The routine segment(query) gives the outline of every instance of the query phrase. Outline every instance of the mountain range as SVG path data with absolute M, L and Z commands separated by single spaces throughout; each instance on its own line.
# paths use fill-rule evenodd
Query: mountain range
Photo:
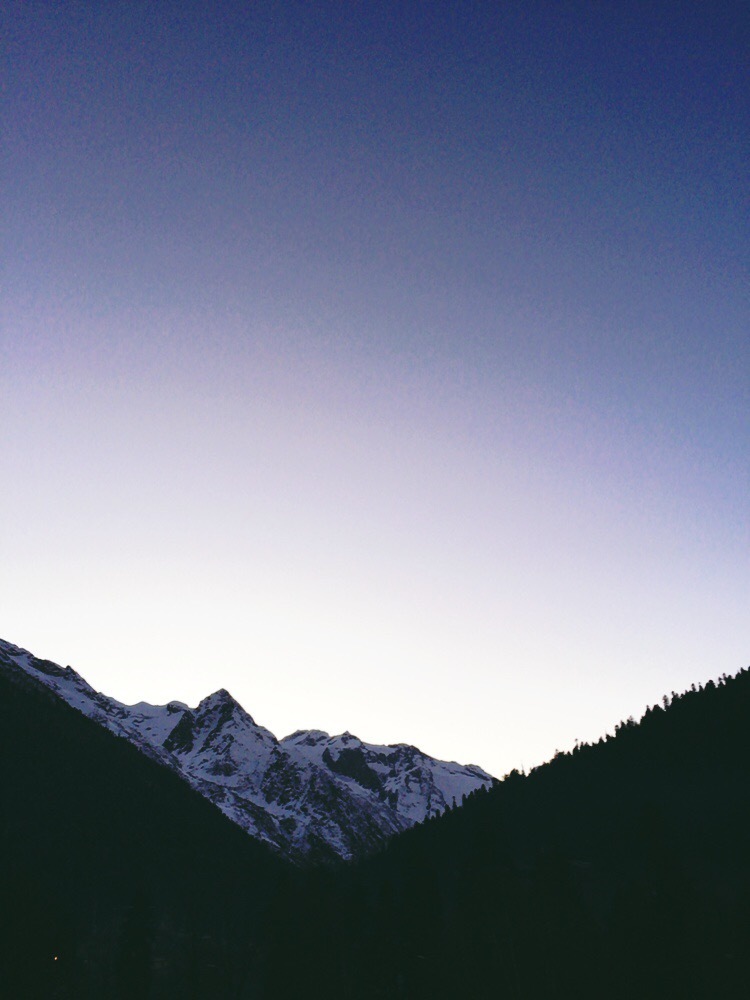
M 367 744 L 347 732 L 336 737 L 317 730 L 300 730 L 280 740 L 260 725 L 223 688 L 205 698 L 194 709 L 176 700 L 160 707 L 143 702 L 129 706 L 95 691 L 75 670 L 39 658 L 13 644 L 0 640 L 0 670 L 22 673 L 162 765 L 175 772 L 246 832 L 290 860 L 300 863 L 358 859 L 381 847 L 389 838 L 462 802 L 467 795 L 492 785 L 496 780 L 479 767 L 437 760 L 406 744 L 387 746 Z
M 348 863 L 331 864 L 332 850 L 295 856 L 242 829 L 162 756 L 164 737 L 139 743 L 71 706 L 45 678 L 68 678 L 68 694 L 79 688 L 68 672 L 4 644 L 0 669 L 0 995 L 28 1000 L 326 1000 L 339 995 L 365 1000 L 497 1000 L 666 1000 L 745 1000 L 748 994 L 747 947 L 750 931 L 750 669 L 670 697 L 648 708 L 639 723 L 630 718 L 594 744 L 582 744 L 525 774 L 512 773 L 467 795 L 466 801 L 386 839 L 381 849 Z M 158 730 L 148 712 L 131 707 L 145 729 Z M 220 728 L 214 742 L 233 734 Z

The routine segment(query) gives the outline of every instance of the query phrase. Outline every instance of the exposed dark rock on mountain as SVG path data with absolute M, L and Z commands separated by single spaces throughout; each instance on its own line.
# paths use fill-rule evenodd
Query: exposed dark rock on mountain
M 75 671 L 35 657 L 26 651 L 0 640 L 0 670 L 20 671 L 184 778 L 242 828 L 283 855 L 297 861 L 348 860 L 374 851 L 393 835 L 445 810 L 452 802 L 495 780 L 480 768 L 435 760 L 408 745 L 376 746 L 363 743 L 348 732 L 336 738 L 319 731 L 300 731 L 280 741 L 260 725 L 223 688 L 202 700 L 195 709 L 176 701 L 160 707 L 142 703 L 128 707 L 95 691 Z
M 582 745 L 525 775 L 513 772 L 495 786 L 389 840 L 385 849 L 356 864 L 300 867 L 284 861 L 223 816 L 146 742 L 147 754 L 69 707 L 40 676 L 70 680 L 70 673 L 45 662 L 36 677 L 15 662 L 16 652 L 0 668 L 0 962 L 3 993 L 24 998 L 191 1000 L 327 1000 L 333 995 L 401 1000 L 497 1000 L 498 996 L 521 1000 L 666 1000 L 745 1000 L 750 929 L 750 671 L 671 698 L 592 746 Z M 409 747 L 385 756 L 345 733 L 333 749 L 326 734 L 306 731 L 272 744 L 262 786 L 272 803 L 306 799 L 308 770 L 292 771 L 283 762 L 282 744 L 304 747 L 313 758 L 327 754 L 367 794 L 375 794 L 374 774 L 388 796 L 391 770 L 419 786 L 423 757 Z M 208 752 L 217 767 L 232 762 L 239 708 L 224 695 L 208 698 L 192 712 L 192 754 L 213 734 Z M 246 798 L 248 820 L 276 836 L 270 813 Z M 86 694 L 87 704 L 114 711 L 110 701 Z M 159 718 L 141 712 L 140 725 L 156 731 Z M 325 785 L 334 811 L 340 785 Z M 187 706 L 171 705 L 171 716 L 186 719 Z M 310 798 L 323 803 L 323 790 L 312 786 Z M 292 814 L 280 820 L 294 836 Z M 330 847 L 311 840 L 321 857 Z

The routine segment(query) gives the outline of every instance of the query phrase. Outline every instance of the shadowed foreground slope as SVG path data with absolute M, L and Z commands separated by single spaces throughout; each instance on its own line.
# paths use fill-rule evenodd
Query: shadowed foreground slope
M 265 851 L 169 771 L 20 677 L 0 676 L 0 879 L 0 966 L 7 995 L 28 998 L 256 998 L 447 998 L 532 1000 L 624 998 L 746 998 L 748 980 L 746 953 L 750 930 L 750 675 L 746 671 L 649 710 L 639 724 L 630 721 L 595 746 L 581 746 L 524 776 L 513 773 L 495 789 L 471 796 L 465 805 L 393 839 L 387 851 L 359 865 L 296 872 Z
M 514 773 L 492 791 L 471 796 L 465 807 L 396 838 L 384 854 L 332 881 L 329 875 L 314 876 L 303 900 L 296 896 L 291 921 L 279 918 L 285 943 L 270 928 L 272 945 L 305 956 L 297 966 L 285 969 L 284 996 L 305 989 L 306 996 L 349 995 L 365 998 L 547 998 L 745 998 L 748 994 L 747 942 L 750 938 L 750 672 L 737 675 L 649 710 L 639 724 L 630 721 L 594 746 L 581 746 L 524 776 Z
M 287 866 L 250 838 L 176 776 L 23 677 L 0 676 L 0 965 L 4 995 L 24 998 L 195 997 L 254 996 L 253 958 L 263 913 L 269 899 L 287 875 Z

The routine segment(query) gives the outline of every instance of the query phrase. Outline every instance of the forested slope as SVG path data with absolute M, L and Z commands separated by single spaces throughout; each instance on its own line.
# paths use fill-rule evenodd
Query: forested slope
M 319 997 L 331 988 L 362 997 L 506 997 L 510 998 L 747 997 L 746 951 L 750 930 L 750 674 L 746 671 L 650 709 L 638 725 L 631 720 L 594 746 L 581 746 L 524 776 L 512 773 L 498 788 L 470 798 L 464 807 L 398 838 L 382 856 L 333 880 L 329 874 L 311 878 L 304 905 L 295 904 L 296 924 L 285 936 L 307 960 L 288 972 L 283 988 L 288 996 L 312 981 Z
M 750 934 L 750 673 L 744 671 L 651 708 L 639 723 L 629 721 L 594 746 L 581 746 L 524 776 L 513 772 L 497 788 L 470 796 L 465 805 L 395 838 L 386 851 L 364 863 L 299 872 L 260 847 L 173 774 L 51 696 L 13 676 L 0 677 L 0 966 L 7 995 L 29 998 L 290 998 L 491 998 L 746 998 L 746 949 Z

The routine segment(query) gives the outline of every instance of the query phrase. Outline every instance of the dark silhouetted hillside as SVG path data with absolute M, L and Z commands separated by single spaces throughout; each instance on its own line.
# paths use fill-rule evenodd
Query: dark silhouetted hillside
M 306 959 L 287 971 L 283 995 L 322 996 L 344 990 L 357 997 L 476 998 L 724 998 L 748 997 L 747 944 L 750 926 L 750 674 L 746 671 L 650 709 L 639 724 L 629 721 L 596 745 L 579 747 L 525 776 L 514 773 L 492 791 L 472 796 L 463 808 L 396 838 L 383 855 L 333 880 L 329 874 L 312 878 L 303 901 L 294 903 L 295 926 L 284 923 L 285 939 L 272 933 L 271 948 L 291 948 Z
M 5 995 L 16 997 L 131 998 L 142 1000 L 321 997 L 546 1000 L 744 998 L 748 995 L 747 942 L 750 936 L 750 674 L 746 671 L 652 707 L 639 723 L 628 721 L 596 745 L 579 747 L 524 776 L 513 772 L 496 788 L 470 796 L 465 805 L 395 838 L 385 852 L 361 864 L 297 872 L 270 855 L 167 769 L 18 676 L 0 676 L 0 859 L 0 961 Z
M 264 908 L 287 874 L 287 866 L 256 843 L 172 773 L 26 679 L 2 675 L 0 685 L 0 994 L 11 998 L 108 998 L 113 997 L 208 998 L 253 995 L 256 942 Z

